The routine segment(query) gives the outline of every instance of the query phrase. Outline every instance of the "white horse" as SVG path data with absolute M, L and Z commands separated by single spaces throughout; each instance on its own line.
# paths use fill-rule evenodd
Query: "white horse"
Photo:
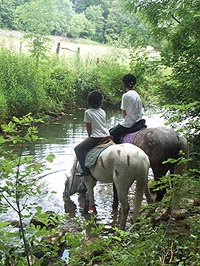
M 132 222 L 134 223 L 138 217 L 141 206 L 144 192 L 147 199 L 148 204 L 149 203 L 153 202 L 148 186 L 148 172 L 150 165 L 148 157 L 143 150 L 133 144 L 126 143 L 122 144 L 114 144 L 106 148 L 100 155 L 97 160 L 96 165 L 91 167 L 90 171 L 92 175 L 86 176 L 82 179 L 82 178 L 76 176 L 77 166 L 77 160 L 75 157 L 74 163 L 69 176 L 66 175 L 67 178 L 65 184 L 64 197 L 70 196 L 77 192 L 82 192 L 83 188 L 83 180 L 86 186 L 88 192 L 89 202 L 89 208 L 95 212 L 96 211 L 95 207 L 94 194 L 93 189 L 97 181 L 104 183 L 114 183 L 116 188 L 119 201 L 121 205 L 120 226 L 121 229 L 125 229 L 127 217 L 129 211 L 128 194 L 130 188 L 134 181 L 136 181 L 134 211 L 133 210 Z

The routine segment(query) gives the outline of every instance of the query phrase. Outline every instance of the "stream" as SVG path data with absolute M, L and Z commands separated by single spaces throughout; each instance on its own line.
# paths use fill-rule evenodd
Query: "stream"
M 58 120 L 43 124 L 39 126 L 39 137 L 44 139 L 24 148 L 23 156 L 35 156 L 38 161 L 44 161 L 48 154 L 53 153 L 55 156 L 54 162 L 49 164 L 50 170 L 46 171 L 42 174 L 41 183 L 42 187 L 48 192 L 44 196 L 40 196 L 35 199 L 34 200 L 41 205 L 44 211 L 51 211 L 61 213 L 61 214 L 65 212 L 63 197 L 63 193 L 65 180 L 65 173 L 70 171 L 74 155 L 74 147 L 84 139 L 87 135 L 84 122 L 83 121 L 83 110 L 77 110 L 75 113 L 67 114 L 58 119 Z M 112 211 L 112 184 L 102 184 L 98 183 L 95 187 L 95 196 L 98 214 L 97 215 L 97 222 L 102 223 L 106 226 L 110 227 L 114 219 L 111 213 Z M 152 111 L 145 112 L 144 117 L 146 120 L 147 127 L 156 127 L 164 125 L 164 120 L 159 114 Z M 109 128 L 117 124 L 120 118 L 120 113 L 117 111 L 109 110 L 107 113 L 107 124 Z M 82 217 L 80 211 L 81 207 L 77 194 L 70 197 L 77 207 L 76 212 L 77 216 Z M 15 220 L 16 216 L 12 212 L 5 214 L 1 214 L 1 218 L 7 220 Z M 51 193 L 53 190 L 55 193 Z

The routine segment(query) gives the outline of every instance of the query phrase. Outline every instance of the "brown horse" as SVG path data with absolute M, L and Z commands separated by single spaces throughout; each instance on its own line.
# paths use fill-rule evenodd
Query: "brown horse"
M 180 155 L 180 151 L 182 150 L 187 158 L 188 156 L 188 143 L 185 137 L 181 137 L 177 132 L 172 129 L 165 127 L 159 127 L 155 128 L 146 128 L 139 131 L 136 133 L 132 133 L 136 135 L 133 140 L 130 139 L 131 143 L 139 147 L 148 155 L 150 162 L 150 166 L 152 169 L 155 181 L 159 181 L 162 176 L 166 175 L 168 171 L 172 174 L 182 174 L 185 166 L 174 163 L 166 162 L 168 163 L 164 163 L 168 158 L 174 159 L 178 159 Z M 166 192 L 165 188 L 157 190 L 156 201 L 160 201 L 163 197 Z

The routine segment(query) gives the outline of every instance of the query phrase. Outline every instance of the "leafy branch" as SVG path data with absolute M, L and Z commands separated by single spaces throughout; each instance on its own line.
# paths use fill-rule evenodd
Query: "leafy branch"
M 3 134 L 0 139 L 0 150 L 3 156 L 0 162 L 1 183 L 0 192 L 0 201 L 2 198 L 2 205 L 0 208 L 2 212 L 7 211 L 9 207 L 17 214 L 19 225 L 19 238 L 23 241 L 24 252 L 28 266 L 32 266 L 30 258 L 31 256 L 30 246 L 30 242 L 28 241 L 26 229 L 24 224 L 24 220 L 27 215 L 23 213 L 28 210 L 28 215 L 31 216 L 30 207 L 35 204 L 33 203 L 28 204 L 29 197 L 41 193 L 40 189 L 37 184 L 38 179 L 37 175 L 46 169 L 42 162 L 38 163 L 34 157 L 28 156 L 23 156 L 24 148 L 26 143 L 31 143 L 39 139 L 37 135 L 38 131 L 35 125 L 43 121 L 40 119 L 34 119 L 30 113 L 21 118 L 13 117 L 13 120 L 8 123 L 1 126 Z M 49 161 L 52 161 L 54 155 L 49 156 Z M 12 150 L 13 146 L 15 147 L 14 151 Z

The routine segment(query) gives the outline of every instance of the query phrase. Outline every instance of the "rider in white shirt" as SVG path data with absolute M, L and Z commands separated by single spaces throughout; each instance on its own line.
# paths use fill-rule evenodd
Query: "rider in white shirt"
M 85 157 L 88 151 L 94 147 L 99 143 L 110 138 L 110 134 L 108 129 L 106 125 L 106 112 L 100 107 L 102 102 L 103 98 L 102 94 L 98 91 L 93 91 L 88 94 L 87 102 L 89 107 L 84 113 L 84 122 L 86 123 L 86 127 L 88 135 L 88 138 L 87 138 L 75 147 L 75 152 L 83 172 L 76 175 L 82 176 L 86 176 L 90 174 L 89 168 L 85 167 Z
M 123 94 L 121 102 L 121 111 L 123 120 L 116 126 L 111 129 L 110 130 L 110 135 L 112 135 L 114 139 L 115 143 L 120 143 L 121 137 L 126 134 L 132 132 L 134 132 L 134 126 L 139 123 L 145 127 L 145 120 L 142 119 L 142 103 L 141 99 L 139 95 L 134 89 L 134 87 L 136 83 L 136 78 L 133 74 L 128 74 L 122 77 L 122 79 L 124 86 L 126 92 Z

